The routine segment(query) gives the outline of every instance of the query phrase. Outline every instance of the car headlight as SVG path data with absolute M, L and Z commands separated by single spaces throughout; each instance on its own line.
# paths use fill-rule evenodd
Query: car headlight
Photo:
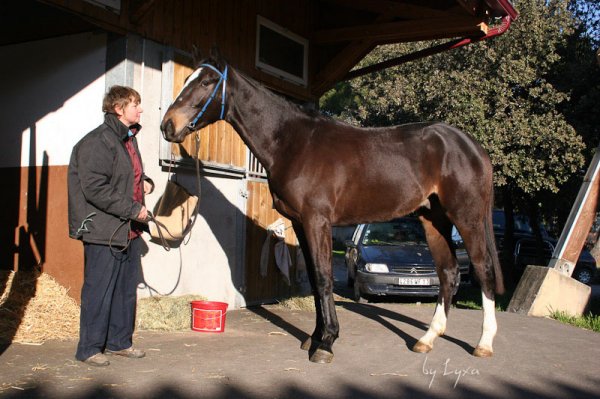
M 372 263 L 367 263 L 365 266 L 366 271 L 370 272 L 379 273 L 389 273 L 389 270 L 386 264 Z

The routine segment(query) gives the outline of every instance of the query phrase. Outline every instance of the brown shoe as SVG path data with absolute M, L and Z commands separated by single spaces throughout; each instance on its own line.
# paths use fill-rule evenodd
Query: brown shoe
M 146 353 L 143 350 L 139 349 L 135 349 L 131 346 L 130 348 L 117 351 L 113 351 L 108 349 L 105 350 L 105 353 L 111 355 L 116 355 L 125 357 L 130 358 L 141 358 L 145 357 Z
M 108 366 L 110 363 L 109 361 L 103 353 L 98 353 L 94 355 L 87 358 L 87 359 L 83 360 L 83 362 L 89 365 L 100 367 Z

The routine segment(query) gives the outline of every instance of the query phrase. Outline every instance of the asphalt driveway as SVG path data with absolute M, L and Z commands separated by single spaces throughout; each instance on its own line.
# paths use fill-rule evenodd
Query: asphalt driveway
M 335 286 L 340 300 L 336 302 L 341 331 L 334 347 L 335 357 L 332 365 L 314 364 L 308 361 L 308 354 L 300 349 L 300 344 L 314 329 L 314 313 L 309 311 L 292 311 L 271 305 L 228 312 L 225 333 L 179 332 L 137 332 L 135 344 L 147 350 L 147 357 L 140 359 L 112 358 L 110 367 L 98 369 L 74 360 L 76 341 L 50 341 L 38 346 L 15 344 L 9 346 L 0 357 L 0 398 L 172 398 L 176 399 L 207 398 L 238 398 L 251 399 L 274 398 L 490 398 L 600 398 L 600 334 L 565 325 L 553 320 L 502 312 L 497 314 L 499 329 L 495 342 L 495 356 L 489 359 L 474 358 L 471 353 L 479 338 L 482 320 L 481 311 L 452 308 L 446 336 L 438 339 L 432 352 L 426 356 L 409 350 L 428 327 L 434 308 L 433 301 L 421 304 L 399 303 L 356 303 L 343 300 L 345 283 L 345 269 L 336 261 Z
M 288 398 L 469 398 L 600 398 L 600 334 L 563 325 L 551 319 L 532 318 L 510 313 L 498 313 L 499 331 L 495 344 L 496 355 L 490 359 L 477 359 L 470 354 L 479 337 L 482 313 L 473 310 L 453 309 L 446 336 L 438 340 L 433 352 L 427 355 L 413 353 L 409 349 L 424 332 L 433 311 L 433 305 L 387 304 L 357 304 L 350 302 L 337 302 L 342 334 L 336 343 L 334 363 L 327 365 L 309 363 L 307 353 L 298 348 L 314 327 L 314 315 L 308 311 L 292 311 L 270 306 L 228 312 L 225 332 L 220 334 L 192 332 L 166 333 L 138 332 L 134 342 L 147 350 L 147 358 L 140 359 L 113 358 L 110 367 L 98 369 L 73 360 L 76 341 L 48 342 L 40 346 L 13 344 L 0 356 L 0 397 L 5 398 Z

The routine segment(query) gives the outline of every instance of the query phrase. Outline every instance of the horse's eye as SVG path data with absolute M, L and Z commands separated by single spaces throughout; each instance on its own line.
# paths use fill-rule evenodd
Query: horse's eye
M 209 81 L 207 80 L 202 80 L 204 81 L 200 81 L 202 82 L 200 83 L 202 87 L 207 87 L 209 85 Z

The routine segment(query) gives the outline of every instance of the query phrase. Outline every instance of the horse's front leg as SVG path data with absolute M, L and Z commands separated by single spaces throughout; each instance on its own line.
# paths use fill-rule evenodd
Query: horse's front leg
M 330 363 L 333 359 L 332 345 L 338 336 L 339 328 L 333 295 L 333 282 L 331 226 L 330 222 L 322 217 L 314 217 L 303 223 L 305 237 L 312 259 L 312 267 L 309 272 L 313 274 L 311 280 L 315 297 L 315 303 L 317 315 L 317 323 L 310 347 L 310 361 L 318 363 Z
M 315 268 L 304 231 L 303 226 L 297 222 L 293 222 L 293 227 L 300 245 L 305 261 L 307 273 L 311 287 L 311 290 L 314 298 L 316 313 L 316 322 L 314 331 L 301 345 L 301 349 L 309 351 L 313 346 L 313 342 L 316 346 L 320 341 L 322 336 L 323 326 L 323 318 L 322 318 L 320 297 L 316 288 L 315 273 Z

